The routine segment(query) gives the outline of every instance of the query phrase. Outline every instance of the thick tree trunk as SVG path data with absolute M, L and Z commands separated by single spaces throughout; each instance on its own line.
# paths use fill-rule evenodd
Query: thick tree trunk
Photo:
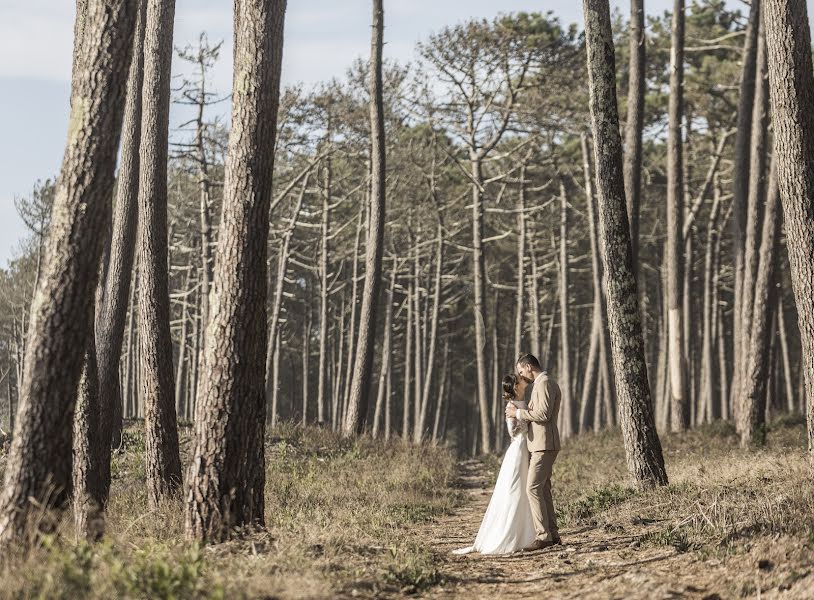
M 809 456 L 814 464 L 814 73 L 812 65 L 810 32 L 805 3 L 801 0 L 774 0 L 766 2 L 764 12 L 769 71 L 769 78 L 777 173 L 784 217 L 784 221 L 792 284 L 796 301 L 802 349 L 801 368 L 805 377 L 808 407 L 807 414 L 809 449 Z
M 50 530 L 56 523 L 42 512 L 65 507 L 71 485 L 72 426 L 76 393 L 84 359 L 84 351 L 92 336 L 94 290 L 113 179 L 124 105 L 126 77 L 129 65 L 137 7 L 133 2 L 114 1 L 89 4 L 85 23 L 87 43 L 83 45 L 72 104 L 67 143 L 56 190 L 44 268 L 32 302 L 27 353 L 19 396 L 19 406 L 11 448 L 5 472 L 5 484 L 0 500 L 0 553 L 26 548 L 34 540 L 28 535 Z
M 608 2 L 600 0 L 583 0 L 590 92 L 590 104 L 597 170 L 600 244 L 605 270 L 605 283 L 608 294 L 608 312 L 611 346 L 615 370 L 620 418 L 629 471 L 638 486 L 647 487 L 667 484 L 667 478 L 662 452 L 653 417 L 635 279 L 633 273 L 632 259 L 624 189 L 621 142 L 617 115 L 614 47 Z
M 670 387 L 671 425 L 672 431 L 683 431 L 689 424 L 690 413 L 686 357 L 684 353 L 684 342 L 682 306 L 683 226 L 683 166 L 682 143 L 684 50 L 684 27 L 685 13 L 684 0 L 674 0 L 672 19 L 667 160 L 667 236 L 665 252 L 667 269 L 668 323 L 668 352 Z
M 744 301 L 744 308 L 748 305 L 753 306 L 751 322 L 749 329 L 749 349 L 743 355 L 746 361 L 741 380 L 742 410 L 741 445 L 746 446 L 752 444 L 762 446 L 765 442 L 766 395 L 770 389 L 767 385 L 771 364 L 769 360 L 770 340 L 774 338 L 770 331 L 773 322 L 777 291 L 775 285 L 776 256 L 779 243 L 780 224 L 779 211 L 779 194 L 776 177 L 776 161 L 773 161 L 768 187 L 769 192 L 765 208 L 759 253 L 759 261 L 751 301 Z
M 167 178 L 169 111 L 171 83 L 172 37 L 175 7 L 175 0 L 147 0 L 144 48 L 144 70 L 142 130 L 140 153 L 139 218 L 139 259 L 141 274 L 138 290 L 139 302 L 139 336 L 142 366 L 141 386 L 145 407 L 147 493 L 150 507 L 154 509 L 167 497 L 177 493 L 181 483 L 181 470 L 173 391 L 172 344 L 170 330 L 169 289 L 168 277 Z
M 644 112 L 646 79 L 645 70 L 646 55 L 645 44 L 646 40 L 644 23 L 645 17 L 644 0 L 631 0 L 629 35 L 629 60 L 627 110 L 625 129 L 624 175 L 627 204 L 627 212 L 630 229 L 634 275 L 638 274 L 639 234 L 639 217 L 641 192 L 642 142 L 644 119 Z
M 207 332 L 204 338 L 204 374 L 201 380 L 193 457 L 190 469 L 186 522 L 188 537 L 213 541 L 228 538 L 238 526 L 264 525 L 265 456 L 264 451 L 265 414 L 264 361 L 266 355 L 267 237 L 282 56 L 285 0 L 240 0 L 235 6 L 235 72 L 232 113 L 222 213 Z

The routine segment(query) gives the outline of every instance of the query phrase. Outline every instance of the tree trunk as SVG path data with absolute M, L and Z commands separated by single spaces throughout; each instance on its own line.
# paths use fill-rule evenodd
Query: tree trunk
M 115 164 L 124 107 L 126 76 L 130 60 L 137 7 L 133 2 L 114 1 L 89 4 L 85 24 L 87 42 L 82 49 L 73 98 L 66 148 L 56 189 L 44 269 L 33 297 L 24 374 L 19 390 L 19 408 L 5 475 L 5 484 L 0 500 L 0 553 L 26 548 L 34 541 L 29 534 L 52 530 L 55 523 L 42 512 L 65 507 L 71 485 L 71 456 L 74 401 L 84 359 L 84 350 L 92 337 L 93 300 L 108 204 L 113 189 Z M 36 514 L 37 522 L 30 521 Z
M 670 383 L 671 427 L 673 431 L 683 431 L 689 424 L 689 396 L 687 392 L 687 368 L 684 347 L 682 304 L 683 226 L 683 159 L 682 152 L 684 21 L 685 13 L 684 0 L 675 0 L 672 17 L 668 138 L 667 157 L 667 232 L 666 249 L 668 312 L 668 354 Z
M 748 410 L 741 411 L 745 396 L 747 369 L 751 344 L 754 293 L 759 260 L 758 249 L 761 242 L 760 224 L 762 217 L 762 207 L 766 200 L 765 174 L 767 150 L 769 101 L 765 41 L 763 22 L 761 18 L 758 36 L 758 41 L 754 107 L 752 119 L 751 150 L 749 188 L 747 198 L 745 239 L 743 253 L 741 298 L 739 303 L 740 313 L 738 319 L 740 331 L 739 347 L 736 353 L 734 391 L 734 405 L 737 427 L 743 434 L 743 428 L 749 419 Z
M 195 447 L 190 471 L 186 521 L 187 537 L 218 542 L 230 536 L 236 527 L 264 524 L 265 458 L 264 454 L 265 412 L 264 372 L 267 338 L 266 322 L 268 217 L 271 198 L 273 164 L 282 56 L 285 0 L 240 0 L 235 6 L 235 74 L 231 123 L 222 213 L 207 332 L 204 338 L 204 365 L 199 394 L 199 418 L 195 427 Z
M 802 349 L 801 367 L 805 377 L 808 407 L 807 414 L 809 449 L 809 456 L 814 464 L 814 74 L 812 66 L 810 33 L 805 3 L 801 0 L 774 0 L 766 2 L 764 14 L 769 71 L 769 78 L 777 172 L 784 216 L 786 239 L 792 284 L 796 301 Z
M 118 375 L 125 322 L 127 315 L 135 253 L 138 216 L 139 172 L 142 110 L 143 50 L 147 0 L 139 0 L 131 63 L 129 69 L 121 144 L 121 155 L 116 193 L 110 254 L 102 299 L 101 315 L 97 321 L 96 344 L 100 417 L 99 421 L 100 459 L 100 479 L 103 504 L 107 501 L 110 485 L 111 448 L 120 446 L 123 413 L 122 396 Z
M 781 355 L 783 367 L 783 372 L 784 388 L 786 399 L 786 408 L 789 414 L 793 414 L 797 411 L 792 383 L 792 377 L 788 343 L 788 336 L 786 328 L 783 300 L 782 288 L 778 294 L 777 318 L 778 322 L 777 324 L 780 340 Z
M 165 498 L 176 493 L 181 485 L 181 470 L 173 391 L 172 344 L 170 330 L 169 289 L 168 279 L 167 180 L 168 141 L 172 40 L 175 0 L 147 0 L 144 52 L 144 72 L 142 130 L 142 142 L 140 150 L 139 219 L 139 259 L 141 274 L 138 288 L 139 304 L 139 333 L 142 367 L 141 385 L 145 406 L 147 492 L 150 508 L 156 509 Z
M 600 244 L 605 271 L 605 284 L 608 294 L 608 314 L 621 424 L 629 471 L 639 487 L 648 487 L 667 484 L 667 478 L 662 452 L 653 417 L 635 279 L 633 274 L 632 259 L 622 172 L 622 152 L 617 115 L 614 47 L 608 3 L 601 0 L 583 0 L 590 92 L 590 104 L 597 170 Z
M 393 306 L 396 275 L 396 269 L 395 264 L 391 273 L 391 279 L 388 292 L 385 319 L 384 339 L 382 343 L 382 351 L 380 365 L 380 371 L 372 430 L 372 434 L 373 438 L 378 438 L 385 398 L 385 393 L 388 386 L 388 380 L 391 368 L 392 341 Z M 385 426 L 389 429 L 389 421 Z
M 309 179 L 309 175 L 306 175 L 292 215 L 290 223 L 283 234 L 281 246 L 278 254 L 276 279 L 274 285 L 274 295 L 272 309 L 272 315 L 269 328 L 269 337 L 268 344 L 269 354 L 266 361 L 266 402 L 276 406 L 276 400 L 279 392 L 277 380 L 274 376 L 274 370 L 279 367 L 278 360 L 275 364 L 275 356 L 279 358 L 277 339 L 280 335 L 280 316 L 291 242 L 298 218 L 301 210 Z M 272 410 L 272 423 L 276 421 L 276 413 Z
M 560 288 L 559 292 L 560 306 L 560 351 L 561 355 L 560 372 L 562 400 L 561 398 L 562 433 L 565 438 L 572 436 L 575 432 L 574 427 L 575 413 L 572 392 L 570 344 L 569 303 L 568 215 L 568 200 L 563 181 L 560 179 L 560 223 L 559 264 L 560 268 L 559 279 Z
M 448 403 L 445 400 L 449 357 L 449 339 L 445 339 L 444 355 L 439 383 L 434 422 L 433 426 L 432 439 L 433 445 L 438 443 L 442 424 L 441 421 L 442 415 L 445 410 Z
M 526 165 L 524 161 L 520 167 L 520 180 L 517 207 L 517 280 L 514 341 L 513 357 L 516 361 L 523 352 L 523 325 L 525 317 L 525 308 L 524 303 L 526 291 L 525 270 L 526 248 L 526 230 L 525 207 L 526 183 Z
M 713 280 L 715 247 L 719 238 L 718 223 L 720 212 L 720 195 L 717 186 L 709 217 L 705 250 L 703 281 L 702 336 L 702 387 L 700 395 L 698 423 L 708 422 L 717 416 L 714 412 L 715 403 L 714 398 L 715 373 L 714 346 L 714 312 L 716 308 L 714 303 Z
M 77 538 L 89 541 L 97 541 L 102 537 L 104 530 L 103 498 L 100 475 L 100 465 L 99 410 L 98 379 L 95 344 L 91 341 L 85 354 L 85 362 L 79 384 L 74 422 L 73 459 L 73 493 L 74 521 Z
M 325 160 L 325 172 L 324 187 L 322 199 L 321 226 L 321 248 L 319 273 L 320 279 L 320 319 L 319 342 L 319 364 L 317 402 L 317 424 L 324 424 L 326 419 L 325 408 L 327 393 L 327 383 L 326 379 L 328 367 L 327 363 L 328 321 L 328 253 L 330 222 L 332 175 L 331 159 L 329 155 Z
M 776 177 L 776 161 L 773 161 L 772 170 L 768 185 L 769 192 L 765 209 L 759 253 L 759 261 L 754 285 L 752 301 L 743 303 L 745 310 L 748 304 L 753 306 L 751 322 L 749 329 L 749 351 L 743 355 L 747 362 L 741 381 L 743 423 L 741 429 L 741 442 L 742 446 L 755 445 L 763 445 L 765 441 L 765 429 L 766 397 L 769 389 L 767 385 L 771 364 L 769 360 L 770 351 L 771 330 L 776 302 L 775 270 L 777 249 L 779 242 L 780 219 L 778 213 L 779 196 Z
M 531 311 L 532 321 L 530 334 L 531 334 L 532 355 L 542 358 L 540 353 L 542 348 L 541 345 L 540 334 L 542 330 L 542 325 L 539 306 L 540 302 L 539 295 L 538 265 L 535 252 L 534 253 L 533 244 L 530 250 L 531 274 L 531 279 L 529 304 Z
M 407 288 L 407 296 L 405 301 L 407 306 L 405 329 L 404 374 L 402 407 L 403 411 L 402 418 L 402 439 L 405 441 L 409 439 L 410 425 L 410 400 L 411 384 L 413 375 L 412 370 L 412 314 L 413 306 L 412 302 L 413 284 L 411 280 Z
M 752 0 L 743 51 L 743 63 L 738 100 L 738 109 L 733 171 L 733 201 L 732 239 L 734 279 L 733 337 L 733 365 L 741 365 L 740 353 L 742 342 L 740 317 L 743 285 L 744 254 L 747 206 L 750 176 L 750 146 L 754 105 L 758 39 L 761 16 L 761 0 Z M 737 367 L 733 371 L 733 389 L 737 390 Z
M 177 418 L 181 419 L 185 411 L 185 393 L 184 384 L 188 374 L 187 359 L 188 320 L 189 320 L 187 295 L 189 294 L 189 283 L 190 273 L 192 266 L 190 265 L 187 269 L 183 290 L 185 295 L 182 300 L 181 321 L 181 330 L 179 336 L 179 347 L 176 371 L 174 396 L 175 400 L 175 409 Z
M 483 249 L 483 203 L 481 189 L 483 178 L 481 160 L 476 156 L 470 156 L 472 183 L 471 187 L 472 199 L 473 291 L 473 312 L 475 328 L 476 390 L 480 415 L 481 452 L 485 454 L 491 450 L 491 417 L 488 396 L 487 369 L 485 351 L 486 339 L 486 331 L 485 314 L 486 309 L 485 288 L 485 261 Z
M 361 305 L 355 365 L 348 403 L 348 414 L 345 425 L 345 433 L 362 433 L 367 418 L 368 398 L 373 367 L 374 342 L 376 333 L 385 227 L 386 161 L 382 71 L 382 57 L 384 22 L 383 0 L 373 0 L 373 21 L 371 47 L 370 81 L 371 171 L 371 185 L 370 208 L 366 246 L 365 278 Z
M 358 263 L 359 251 L 364 212 L 360 210 L 358 216 L 355 240 L 353 250 L 352 288 L 351 299 L 349 308 L 350 324 L 347 339 L 347 353 L 345 357 L 347 360 L 346 371 L 343 381 L 343 390 L 341 395 L 342 407 L 337 419 L 336 429 L 345 431 L 345 421 L 350 393 L 350 387 L 354 373 L 356 353 L 356 309 L 358 297 Z
M 426 426 L 426 422 L 436 359 L 436 354 L 440 308 L 441 286 L 444 261 L 444 251 L 443 228 L 442 224 L 439 220 L 437 230 L 438 242 L 435 264 L 432 311 L 430 321 L 429 346 L 426 362 L 427 366 L 424 375 L 424 383 L 422 396 L 420 416 L 415 439 L 416 443 L 420 443 L 423 439 Z
M 631 0 L 629 34 L 629 61 L 627 111 L 625 134 L 624 176 L 627 205 L 627 212 L 630 229 L 634 275 L 638 274 L 639 234 L 639 217 L 641 192 L 642 142 L 644 114 L 646 79 L 645 71 L 646 55 L 645 45 L 646 41 L 644 0 Z

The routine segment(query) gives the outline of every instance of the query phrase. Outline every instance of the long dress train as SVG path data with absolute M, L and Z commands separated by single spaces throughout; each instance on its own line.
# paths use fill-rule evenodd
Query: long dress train
M 473 546 L 452 551 L 456 554 L 467 554 L 473 552 L 484 554 L 508 554 L 522 549 L 534 543 L 536 535 L 526 489 L 529 460 L 526 438 L 527 424 L 516 419 L 505 420 L 511 436 L 511 442 L 504 456 L 492 496 L 482 521 Z M 517 407 L 523 409 L 528 408 L 525 402 L 513 401 Z

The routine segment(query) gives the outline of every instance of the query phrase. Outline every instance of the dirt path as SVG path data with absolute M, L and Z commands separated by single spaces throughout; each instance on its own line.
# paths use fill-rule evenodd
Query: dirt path
M 643 547 L 638 541 L 642 535 L 663 524 L 637 524 L 621 522 L 609 530 L 602 528 L 560 528 L 563 546 L 536 552 L 492 557 L 474 554 L 462 556 L 452 555 L 451 550 L 471 545 L 491 494 L 493 483 L 482 464 L 476 461 L 467 461 L 460 464 L 459 484 L 468 498 L 455 513 L 426 528 L 422 534 L 440 557 L 439 569 L 448 582 L 423 593 L 424 598 L 468 598 L 512 599 L 531 598 L 647 598 L 685 598 L 714 599 L 751 597 L 768 598 L 814 598 L 813 575 L 806 573 L 785 590 L 781 568 L 788 551 L 773 543 L 764 548 L 757 547 L 743 556 L 725 559 L 703 558 L 692 552 L 681 553 L 670 547 Z M 756 555 L 770 557 L 773 566 L 767 571 L 757 567 Z

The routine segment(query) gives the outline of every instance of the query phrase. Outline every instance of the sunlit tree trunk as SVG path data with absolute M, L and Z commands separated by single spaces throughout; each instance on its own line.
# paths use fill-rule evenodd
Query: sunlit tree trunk
M 281 72 L 285 0 L 241 0 L 235 4 L 235 73 L 230 136 L 224 188 L 224 197 L 207 332 L 204 338 L 204 360 L 187 497 L 186 530 L 190 538 L 218 541 L 230 536 L 236 527 L 264 524 L 265 457 L 264 453 L 265 411 L 264 371 L 267 339 L 266 321 L 268 215 L 271 198 L 275 135 Z

